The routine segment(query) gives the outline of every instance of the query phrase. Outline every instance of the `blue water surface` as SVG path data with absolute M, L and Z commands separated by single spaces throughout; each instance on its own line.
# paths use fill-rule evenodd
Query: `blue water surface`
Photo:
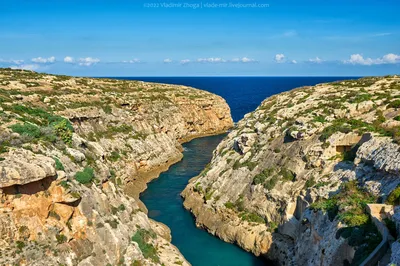
M 236 122 L 243 118 L 245 114 L 255 110 L 260 103 L 266 98 L 272 95 L 293 89 L 298 87 L 315 85 L 320 83 L 351 79 L 356 77 L 124 77 L 118 79 L 138 80 L 162 83 L 175 84 L 190 86 L 211 92 L 221 96 L 225 99 L 230 106 L 233 120 Z
M 149 217 L 165 224 L 171 229 L 172 237 L 172 243 L 177 246 L 186 259 L 194 266 L 256 266 L 267 265 L 260 259 L 234 245 L 226 243 L 202 230 L 196 228 L 194 220 L 190 212 L 186 211 L 183 207 L 183 201 L 180 195 L 181 191 L 185 188 L 189 179 L 199 174 L 205 166 L 210 160 L 212 155 L 212 151 L 222 139 L 224 135 L 196 139 L 188 143 L 184 144 L 184 157 L 182 161 L 174 165 L 166 172 L 161 174 L 159 178 L 150 183 L 147 190 L 141 194 L 141 199 L 149 210 Z
M 184 157 L 182 161 L 174 165 L 166 172 L 149 184 L 147 190 L 141 194 L 141 199 L 149 210 L 149 217 L 167 225 L 172 230 L 172 243 L 177 246 L 186 259 L 194 266 L 252 266 L 271 265 L 271 263 L 262 260 L 232 244 L 226 243 L 200 229 L 196 228 L 194 220 L 191 214 L 183 208 L 183 201 L 180 194 L 187 184 L 189 179 L 198 175 L 210 160 L 212 156 L 212 152 L 225 135 L 197 139 L 185 144 Z M 236 122 L 247 113 L 254 110 L 266 97 L 301 86 L 314 85 L 320 83 L 346 79 L 350 78 L 324 77 L 294 77 L 288 78 L 278 77 L 274 78 L 268 77 L 212 77 L 208 78 L 202 77 L 151 77 L 141 78 L 124 78 L 122 79 L 139 80 L 192 86 L 218 94 L 226 99 L 231 108 L 232 116 Z

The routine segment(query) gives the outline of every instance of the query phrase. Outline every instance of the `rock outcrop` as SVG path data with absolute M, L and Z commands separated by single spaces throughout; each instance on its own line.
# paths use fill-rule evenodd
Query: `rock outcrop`
M 181 195 L 185 198 L 184 205 L 195 215 L 197 225 L 226 241 L 236 243 L 246 250 L 276 261 L 281 265 L 338 265 L 347 264 L 358 265 L 378 246 L 382 238 L 365 209 L 366 204 L 378 202 L 399 203 L 399 176 L 400 96 L 400 77 L 369 78 L 324 84 L 297 89 L 267 98 L 254 112 L 246 115 L 219 145 L 214 152 L 212 161 L 200 175 L 192 179 Z
M 27 71 L 0 69 L 0 256 L 0 265 L 190 265 L 171 243 L 171 234 L 167 227 L 148 218 L 145 207 L 138 199 L 139 194 L 150 180 L 182 158 L 182 143 L 196 137 L 222 133 L 233 125 L 229 108 L 222 98 L 207 92 L 183 86 L 105 79 L 81 78 L 43 74 Z

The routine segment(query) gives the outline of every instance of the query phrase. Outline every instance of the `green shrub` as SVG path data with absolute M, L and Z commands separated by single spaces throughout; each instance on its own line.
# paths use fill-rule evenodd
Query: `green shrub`
M 205 196 L 205 200 L 207 201 L 211 199 L 214 192 L 215 191 L 211 191 L 207 192 Z
M 255 162 L 246 161 L 242 166 L 242 167 L 246 167 L 251 171 L 253 171 L 256 167 L 258 164 Z
M 272 176 L 269 180 L 268 180 L 263 184 L 265 185 L 263 185 L 265 189 L 269 190 L 269 191 L 273 189 L 279 180 L 279 176 L 277 175 Z
M 119 153 L 120 152 L 114 151 L 112 151 L 110 156 L 109 157 L 110 160 L 114 162 L 118 161 L 121 157 Z
M 103 109 L 105 113 L 110 114 L 112 113 L 112 107 L 110 105 L 107 105 L 103 106 Z
M 146 259 L 150 259 L 154 262 L 159 263 L 159 257 L 158 257 L 156 248 L 150 243 L 148 243 L 150 240 L 156 238 L 156 234 L 153 232 L 144 229 L 140 229 L 132 236 L 131 240 L 137 243 L 143 255 Z
M 240 218 L 245 221 L 258 223 L 263 224 L 265 224 L 265 219 L 259 215 L 255 213 L 250 213 L 246 212 L 242 214 L 241 213 Z
M 323 181 L 319 182 L 314 186 L 317 190 L 318 189 L 325 186 L 331 184 L 328 182 L 321 182 Z
M 263 172 L 259 174 L 254 177 L 253 182 L 255 185 L 262 184 L 264 183 L 267 177 Z
M 259 184 L 263 184 L 267 178 L 271 176 L 273 174 L 274 170 L 273 168 L 267 168 L 262 171 L 262 172 L 258 174 L 254 177 L 253 182 L 255 185 Z
M 294 182 L 296 180 L 296 176 L 295 173 L 294 173 L 286 168 L 283 167 L 279 173 L 283 178 L 284 181 L 290 181 Z
M 15 124 L 10 126 L 10 127 L 12 131 L 21 135 L 25 135 L 34 138 L 40 138 L 41 136 L 41 132 L 39 127 L 33 124 L 25 122 L 24 124 Z
M 197 182 L 195 185 L 193 191 L 194 189 L 194 193 L 195 192 L 203 193 L 203 190 L 200 182 Z
M 114 229 L 116 229 L 117 228 L 119 223 L 118 222 L 115 218 L 114 220 L 106 220 L 105 222 L 109 224 L 110 224 L 110 226 Z
M 56 169 L 57 170 L 62 171 L 66 170 L 65 169 L 63 165 L 59 159 L 55 157 L 53 157 L 54 161 L 55 161 Z
M 50 217 L 56 218 L 55 219 L 60 221 L 61 219 L 60 215 L 54 211 L 50 211 L 48 215 Z
M 392 191 L 391 192 L 387 198 L 386 203 L 392 205 L 400 205 L 400 186 L 399 186 Z
M 364 213 L 364 211 L 363 209 L 362 211 L 363 213 L 358 213 L 358 209 L 357 211 L 350 211 L 342 213 L 339 214 L 339 219 L 347 225 L 350 226 L 359 226 L 364 224 L 368 222 L 369 218 L 368 214 Z
M 236 200 L 234 204 L 235 204 L 236 209 L 240 212 L 245 210 L 244 201 L 242 196 L 240 197 Z
M 400 108 L 400 100 L 398 99 L 393 101 L 388 104 L 388 108 Z
M 364 94 L 357 94 L 354 98 L 349 101 L 351 103 L 359 103 L 370 100 L 372 97 L 372 95 L 367 93 L 362 93 Z
M 241 163 L 238 161 L 240 160 L 236 161 L 235 162 L 233 166 L 233 169 L 236 170 L 240 168 L 241 167 Z
M 331 146 L 329 145 L 331 145 L 329 141 L 325 141 L 321 146 L 324 150 L 325 149 L 329 147 Z
M 271 221 L 271 222 L 268 223 L 268 231 L 271 232 L 276 232 L 278 228 L 279 225 L 276 223 Z
M 276 153 L 280 153 L 281 152 L 280 148 L 275 148 L 274 151 Z
M 335 133 L 339 132 L 344 133 L 348 133 L 352 131 L 350 126 L 343 123 L 344 122 L 339 122 L 335 121 L 333 124 L 323 129 L 323 130 L 319 138 L 320 141 L 325 142 L 329 137 Z
M 83 171 L 79 172 L 76 173 L 75 178 L 79 183 L 83 184 L 87 184 L 91 182 L 93 180 L 94 176 L 94 171 L 93 169 L 89 167 L 85 167 Z
M 343 184 L 339 193 L 335 195 L 328 199 L 318 201 L 312 204 L 311 205 L 311 209 L 318 210 L 322 210 L 328 213 L 330 219 L 333 220 L 338 213 L 338 219 L 344 223 L 349 226 L 361 226 L 368 223 L 369 217 L 366 213 L 365 208 L 368 203 L 376 202 L 376 199 L 371 195 L 359 189 L 354 181 Z
M 396 116 L 394 119 L 394 120 L 399 121 L 400 121 L 400 116 Z
M 386 121 L 386 119 L 384 115 L 382 110 L 377 110 L 376 112 L 377 118 L 375 124 L 376 125 L 378 125 Z
M 9 143 L 6 143 L 4 142 L 0 144 L 0 154 L 3 153 L 5 153 L 9 151 L 7 145 L 9 145 Z
M 26 245 L 24 242 L 20 241 L 16 241 L 16 247 L 20 250 L 22 250 Z
M 29 122 L 24 122 L 24 124 L 15 124 L 10 126 L 13 132 L 38 140 L 40 139 L 51 142 L 55 142 L 58 137 L 66 143 L 71 145 L 72 139 L 72 134 L 73 130 L 72 126 L 69 121 L 64 118 L 57 116 L 50 115 L 50 114 L 43 111 L 37 111 L 38 109 L 25 109 L 28 107 L 20 106 L 16 106 L 14 107 L 18 112 L 22 112 L 22 110 L 27 110 L 28 113 L 33 113 L 38 114 L 39 117 L 43 117 L 47 120 L 44 121 L 36 120 L 29 119 L 36 124 Z M 28 119 L 20 119 L 25 121 Z
M 60 185 L 61 186 L 65 189 L 69 189 L 70 188 L 70 184 L 69 186 L 68 181 L 64 180 L 59 183 Z
M 313 122 L 316 122 L 325 123 L 326 121 L 324 116 L 316 116 L 315 118 L 314 116 Z
M 311 209 L 316 210 L 321 210 L 327 213 L 330 220 L 332 221 L 336 216 L 338 212 L 338 208 L 337 199 L 335 198 L 330 198 L 330 199 L 319 201 L 316 202 L 310 205 Z
M 121 133 L 128 134 L 132 132 L 133 132 L 133 128 L 132 126 L 125 124 L 120 125 L 122 126 L 114 127 L 110 127 L 110 131 L 113 133 Z
M 62 120 L 57 122 L 54 124 L 54 128 L 58 137 L 65 143 L 69 145 L 73 144 L 72 143 L 72 138 L 73 132 L 70 128 L 67 122 L 67 120 L 63 119 Z
M 113 215 L 116 215 L 118 212 L 125 211 L 126 208 L 125 207 L 123 204 L 121 204 L 117 207 L 119 208 L 112 206 L 111 207 L 111 211 Z
M 310 178 L 306 181 L 305 186 L 307 188 L 313 187 L 316 183 L 314 176 L 310 176 L 312 177 Z
M 64 243 L 68 240 L 66 236 L 62 234 L 57 234 L 56 237 L 57 243 L 60 244 Z
M 235 206 L 234 203 L 230 202 L 227 202 L 224 204 L 226 208 L 230 209 L 234 209 Z

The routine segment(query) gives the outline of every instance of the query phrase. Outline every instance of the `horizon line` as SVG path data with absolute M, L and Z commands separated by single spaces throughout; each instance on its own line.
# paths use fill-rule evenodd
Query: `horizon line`
M 341 75 L 335 76 L 337 75 L 301 75 L 295 76 L 297 75 L 289 76 L 291 75 L 273 76 L 269 76 L 247 75 L 238 75 L 216 76 L 208 76 L 204 75 L 194 76 L 160 76 L 154 75 L 156 76 L 149 76 L 146 75 L 142 76 L 83 76 L 81 77 L 102 78 L 185 78 L 190 77 L 188 78 L 199 77 L 215 78 L 230 77 L 262 77 L 266 78 L 281 77 L 365 77 L 388 76 L 386 75 L 348 75 L 350 76 Z

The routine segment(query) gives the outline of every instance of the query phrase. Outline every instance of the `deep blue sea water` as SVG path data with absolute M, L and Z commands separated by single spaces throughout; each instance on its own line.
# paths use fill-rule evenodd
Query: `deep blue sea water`
M 141 194 L 141 199 L 149 210 L 149 217 L 166 224 L 172 230 L 172 243 L 177 246 L 186 259 L 194 266 L 258 266 L 270 264 L 244 251 L 235 245 L 226 243 L 200 229 L 196 228 L 192 215 L 183 208 L 183 201 L 180 194 L 187 184 L 189 179 L 199 174 L 211 158 L 212 152 L 225 135 L 196 139 L 184 145 L 184 157 L 182 161 L 174 165 L 166 172 L 149 184 L 147 190 Z M 129 79 L 186 85 L 205 90 L 215 93 L 225 98 L 230 106 L 233 118 L 236 122 L 247 113 L 254 110 L 266 97 L 301 86 L 312 85 L 319 83 L 347 79 L 342 77 L 302 77 L 284 78 L 278 77 L 274 78 L 268 77 L 215 77 L 209 78 L 199 77 L 148 77 L 144 78 L 123 78 Z
M 231 108 L 232 117 L 235 122 L 239 121 L 245 114 L 255 110 L 260 103 L 266 98 L 272 95 L 295 88 L 303 86 L 311 86 L 320 83 L 349 79 L 354 79 L 354 77 L 125 77 L 118 79 L 138 80 L 162 83 L 185 85 L 211 92 L 221 96 L 225 99 Z

